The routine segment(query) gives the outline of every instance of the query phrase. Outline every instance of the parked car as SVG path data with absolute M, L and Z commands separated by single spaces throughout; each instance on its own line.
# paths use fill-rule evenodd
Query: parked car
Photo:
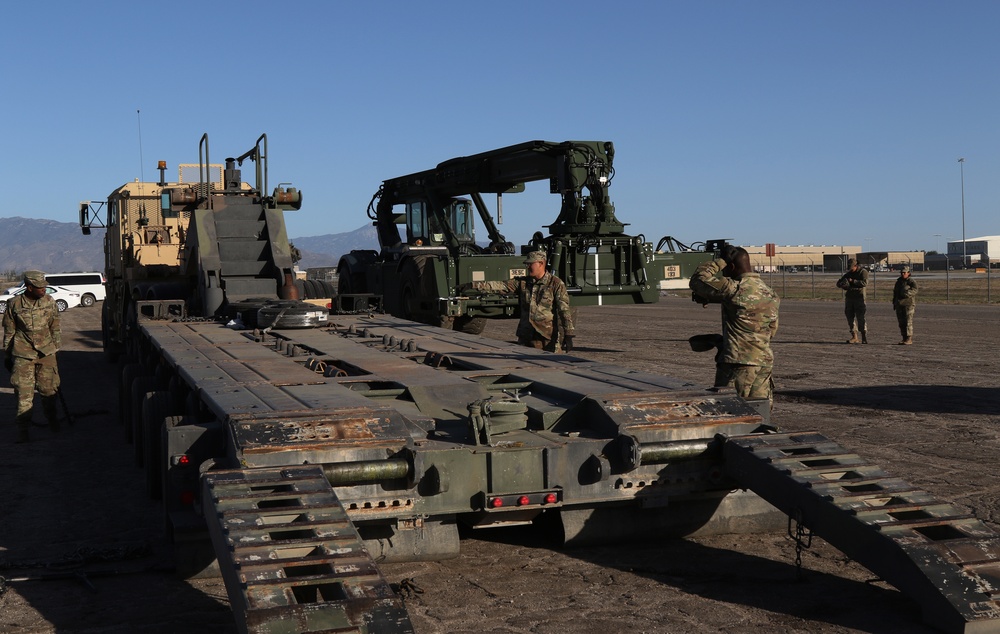
M 102 272 L 77 272 L 75 273 L 58 273 L 46 274 L 46 280 L 51 285 L 61 287 L 72 292 L 79 293 L 81 297 L 80 305 L 87 307 L 93 306 L 98 301 L 104 301 L 106 293 L 106 281 Z M 7 294 L 14 294 L 19 289 L 24 289 L 23 281 L 21 285 L 7 289 Z
M 64 288 L 49 285 L 46 289 L 47 293 L 54 299 L 59 312 L 64 312 L 67 308 L 81 305 L 81 294 L 76 292 L 70 291 Z M 24 292 L 24 287 L 15 288 L 13 293 L 9 293 L 0 295 L 0 314 L 6 313 L 7 302 Z

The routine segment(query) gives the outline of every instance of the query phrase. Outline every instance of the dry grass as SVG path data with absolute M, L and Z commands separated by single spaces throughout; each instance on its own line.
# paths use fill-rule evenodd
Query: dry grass
M 912 275 L 918 286 L 918 303 L 979 304 L 1000 303 L 1000 275 L 962 271 L 946 274 L 942 272 L 924 273 L 918 272 Z M 769 274 L 765 273 L 762 277 L 782 298 L 828 300 L 842 300 L 844 293 L 835 286 L 840 274 L 826 273 Z M 870 273 L 867 294 L 867 301 L 889 301 L 898 272 Z

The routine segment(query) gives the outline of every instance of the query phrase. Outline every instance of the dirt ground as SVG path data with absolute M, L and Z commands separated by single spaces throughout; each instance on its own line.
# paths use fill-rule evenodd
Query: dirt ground
M 785 534 L 747 535 L 556 550 L 524 531 L 469 535 L 457 560 L 383 565 L 389 582 L 412 579 L 419 590 L 405 599 L 417 634 L 458 633 L 760 632 L 924 632 L 917 605 L 819 539 L 803 555 L 803 579 L 797 581 L 794 546 Z M 13 395 L 4 376 L 0 397 L 0 570 L 5 591 L 0 597 L 0 631 L 21 633 L 162 632 L 234 632 L 225 590 L 219 580 L 178 581 L 170 572 L 169 548 L 162 541 L 162 518 L 156 504 L 146 498 L 140 472 L 116 419 L 117 372 L 100 353 L 99 309 L 75 308 L 63 313 L 64 349 L 59 355 L 65 395 L 76 421 L 57 434 L 39 425 L 30 444 L 13 445 Z M 1000 399 L 996 345 L 1000 337 L 1000 307 L 977 305 L 918 305 L 914 346 L 899 346 L 894 314 L 886 301 L 869 306 L 869 345 L 846 345 L 847 331 L 840 302 L 786 300 L 781 307 L 781 326 L 775 342 L 777 392 L 773 421 L 785 430 L 815 429 L 938 497 L 966 507 L 995 528 L 1000 522 Z M 703 309 L 685 297 L 673 296 L 654 306 L 582 308 L 578 316 L 577 355 L 709 384 L 714 373 L 712 354 L 689 351 L 688 336 L 718 331 L 718 307 Z M 509 340 L 514 324 L 500 321 L 489 326 L 486 335 Z

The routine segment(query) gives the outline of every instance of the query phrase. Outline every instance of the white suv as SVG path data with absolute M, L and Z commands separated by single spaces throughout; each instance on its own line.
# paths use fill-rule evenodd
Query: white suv
M 101 272 L 76 272 L 74 273 L 62 273 L 46 274 L 45 278 L 49 285 L 58 286 L 80 295 L 79 305 L 86 307 L 93 306 L 96 301 L 103 301 L 106 295 L 105 278 Z M 7 289 L 7 294 L 13 294 L 24 287 L 23 281 L 19 286 Z

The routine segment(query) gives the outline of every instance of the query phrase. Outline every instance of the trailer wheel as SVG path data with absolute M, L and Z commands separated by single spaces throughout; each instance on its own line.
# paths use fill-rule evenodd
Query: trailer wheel
M 165 418 L 175 413 L 174 399 L 169 391 L 155 391 L 146 394 L 142 404 L 142 450 L 145 467 L 146 494 L 152 499 L 160 499 L 162 495 L 163 474 L 166 468 L 164 461 L 162 442 L 162 432 Z
M 122 424 L 130 420 L 130 408 L 131 387 L 134 380 L 140 376 L 149 375 L 144 365 L 135 362 L 131 362 L 123 365 L 120 377 L 118 394 L 119 398 L 118 417 L 118 423 Z M 126 433 L 126 441 L 130 438 L 131 432 L 129 429 Z
M 156 377 L 151 376 L 139 376 L 132 383 L 130 393 L 129 418 L 125 422 L 126 440 L 133 443 L 135 465 L 139 466 L 143 465 L 142 436 L 142 406 L 147 393 L 155 391 L 157 387 Z
M 121 354 L 122 346 L 120 343 L 113 340 L 111 334 L 111 325 L 110 318 L 109 305 L 106 301 L 102 306 L 102 317 L 101 321 L 103 350 L 109 362 L 116 362 Z

